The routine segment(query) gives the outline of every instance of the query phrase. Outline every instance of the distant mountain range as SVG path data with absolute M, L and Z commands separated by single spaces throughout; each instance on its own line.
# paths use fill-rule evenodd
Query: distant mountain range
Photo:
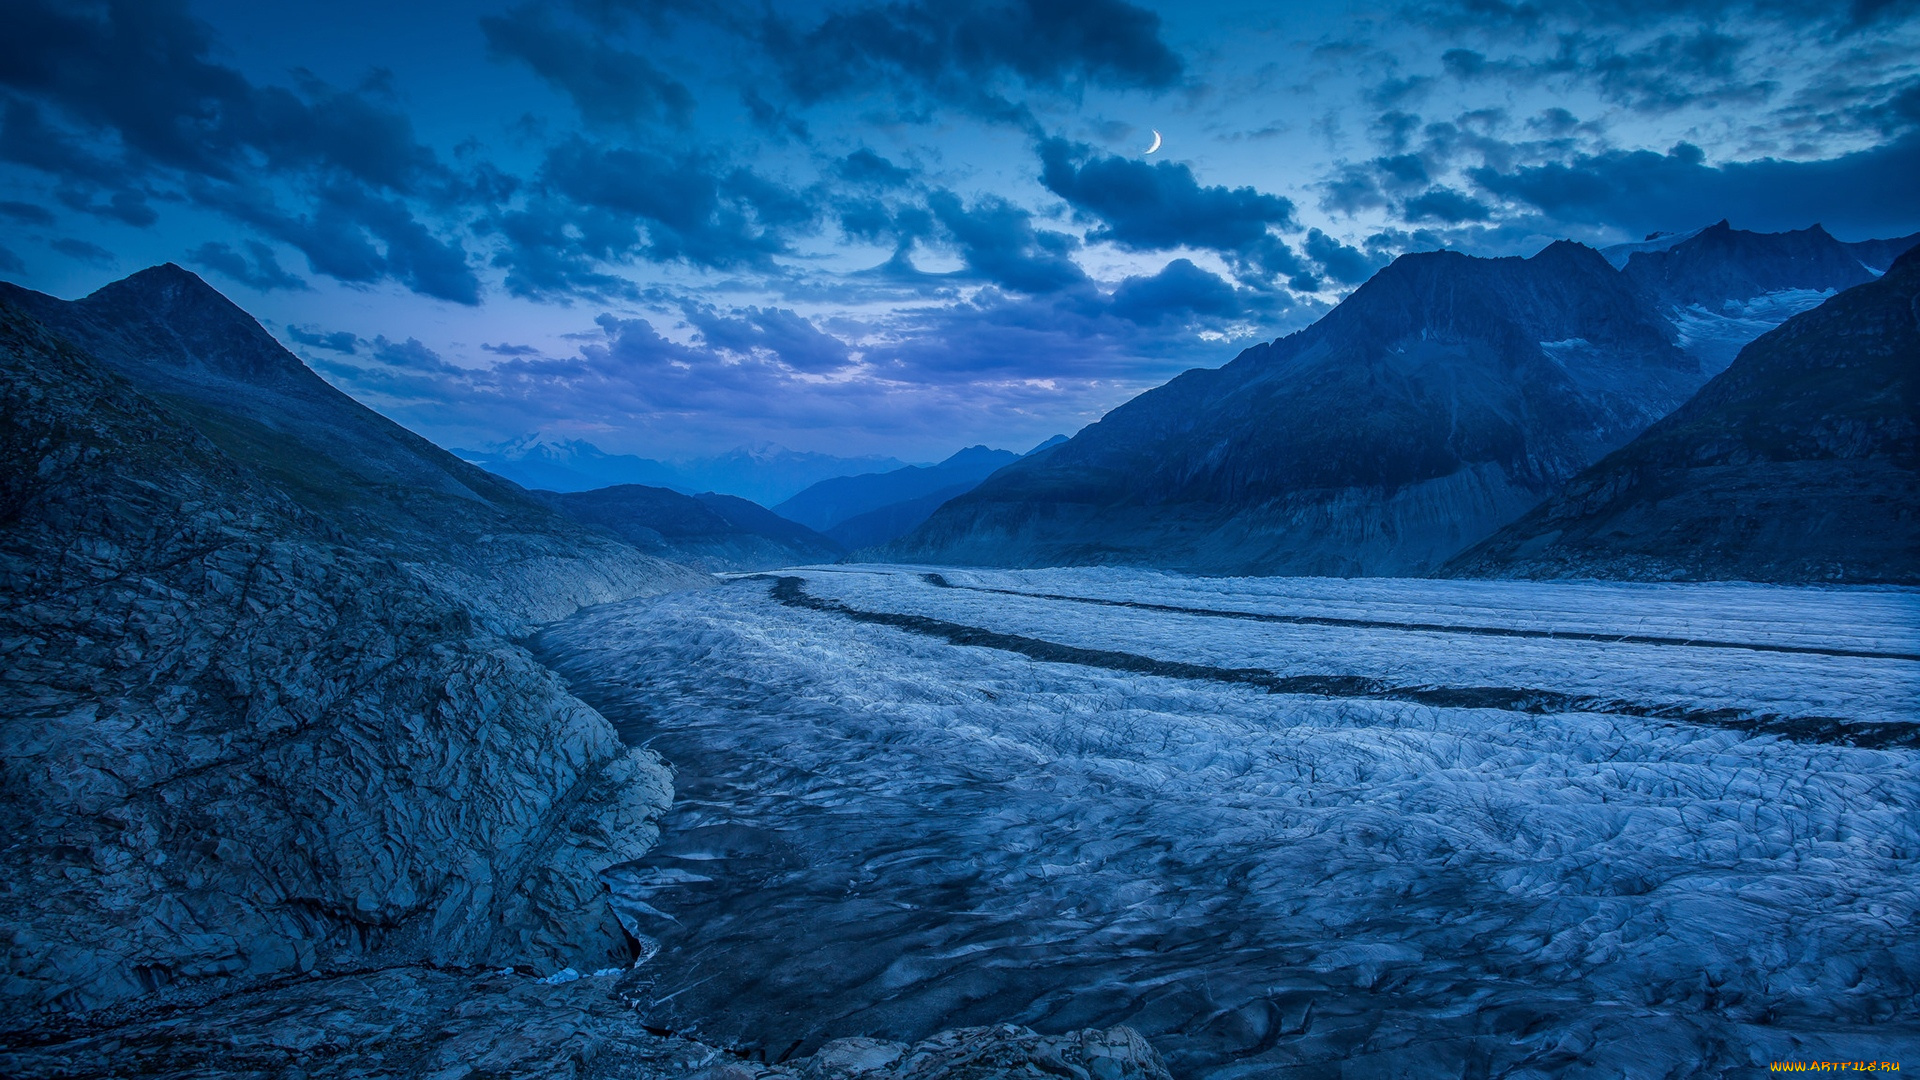
M 827 479 L 773 508 L 779 514 L 817 529 L 851 551 L 884 543 L 912 530 L 948 500 L 973 489 L 990 475 L 1023 456 L 1016 453 L 977 445 L 962 450 L 933 466 L 910 466 L 883 473 Z M 1035 452 L 1065 441 L 1065 436 L 1056 436 L 1035 448 Z
M 1574 478 L 1566 489 L 1448 564 L 1445 571 L 1462 576 L 1675 578 L 1780 581 L 1876 581 L 1920 584 L 1920 251 L 1910 251 L 1880 278 L 1857 286 L 1753 341 L 1696 396 L 1625 446 Z
M 1191 371 L 1121 406 L 1050 453 L 1009 465 L 884 549 L 886 557 L 911 561 L 1022 565 L 1133 563 L 1197 572 L 1352 575 L 1429 573 L 1546 499 L 1692 396 L 1748 341 L 1843 289 L 1871 281 L 1883 269 L 1871 264 L 1902 241 L 1843 245 L 1818 228 L 1776 235 L 1736 231 L 1723 222 L 1665 244 L 1642 245 L 1615 265 L 1593 249 L 1562 241 L 1529 258 L 1482 259 L 1446 252 L 1403 255 L 1307 330 L 1245 352 L 1221 369 Z
M 665 488 L 637 485 L 619 485 L 580 492 L 540 493 L 550 504 L 585 523 L 603 527 L 645 552 L 710 571 L 749 571 L 836 561 L 847 552 L 841 544 L 743 498 L 709 492 L 691 497 Z
M 453 452 L 465 460 L 529 488 L 571 493 L 622 484 L 639 484 L 667 488 L 687 494 L 710 491 L 742 497 L 767 507 L 788 498 L 811 485 L 829 478 L 890 471 L 906 465 L 895 458 L 876 456 L 845 457 L 789 450 L 772 444 L 738 448 L 721 455 L 667 462 L 632 455 L 608 454 L 584 440 L 547 438 L 536 434 L 483 449 L 457 449 Z

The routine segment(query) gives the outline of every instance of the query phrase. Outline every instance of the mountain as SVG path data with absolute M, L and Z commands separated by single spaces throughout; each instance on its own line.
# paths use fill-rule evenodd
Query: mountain
M 1622 265 L 1622 272 L 1677 327 L 1679 346 L 1700 360 L 1707 375 L 1716 374 L 1730 362 L 1742 346 L 1788 318 L 1813 307 L 1839 291 L 1872 280 L 1911 239 L 1842 244 L 1817 224 L 1807 229 L 1780 233 L 1758 233 L 1734 229 L 1725 220 L 1680 237 L 1656 249 L 1632 251 Z M 1866 259 L 1877 260 L 1877 268 L 1870 269 Z
M 455 449 L 451 452 L 467 461 L 530 489 L 563 492 L 581 491 L 623 484 L 642 484 L 675 488 L 682 480 L 678 470 L 665 463 L 632 455 L 610 455 L 584 440 L 551 439 L 535 434 L 482 450 Z
M 891 457 L 867 456 L 847 458 L 812 452 L 800 452 L 769 444 L 752 447 L 740 447 L 721 455 L 679 461 L 676 466 L 690 490 L 710 491 L 739 496 L 763 506 L 776 506 L 812 485 L 828 479 L 886 472 L 901 468 L 907 464 Z
M 1920 232 L 1904 237 L 1880 240 L 1869 240 L 1849 243 L 1845 245 L 1864 265 L 1877 274 L 1885 273 L 1899 256 L 1920 245 Z
M 895 503 L 922 498 L 936 491 L 958 487 L 968 489 L 1002 467 L 1018 459 L 1020 455 L 979 445 L 961 450 L 936 465 L 903 467 L 886 472 L 827 479 L 815 484 L 772 508 L 783 516 L 824 532 L 844 521 Z
M 637 485 L 620 485 L 583 492 L 545 493 L 549 503 L 582 522 L 604 528 L 642 550 L 659 557 L 710 571 L 751 571 L 835 561 L 846 552 L 841 544 L 746 500 L 713 492 L 692 497 L 662 488 Z
M 500 631 L 515 634 L 588 605 L 699 582 L 696 572 L 663 562 L 560 514 L 512 482 L 469 464 L 356 402 L 309 370 L 243 311 L 192 273 L 170 264 L 142 271 L 73 302 L 0 283 L 0 299 L 13 303 L 194 427 L 229 456 L 367 550 L 377 551 L 460 598 L 463 605 Z
M 1689 401 L 1627 445 L 1576 477 L 1564 491 L 1447 565 L 1457 576 L 1730 579 L 1794 582 L 1827 581 L 1920 583 L 1920 251 L 1909 251 L 1877 280 L 1853 288 L 1757 339 Z
M 0 295 L 0 690 L 0 830 L 0 934 L 9 944 L 0 1015 L 6 1054 L 50 1039 L 27 1025 L 125 1003 L 195 1005 L 247 987 L 311 985 L 339 972 L 626 966 L 634 955 L 596 872 L 646 851 L 671 792 L 669 771 L 651 754 L 623 746 L 609 723 L 520 648 L 478 624 L 505 604 L 498 594 L 471 608 L 462 592 L 393 558 L 395 522 L 364 539 L 345 527 L 383 512 L 385 493 L 341 490 L 339 506 L 320 498 L 327 488 L 377 476 L 438 506 L 510 498 L 339 403 L 179 272 L 168 270 L 79 306 L 26 297 L 113 351 L 113 362 L 88 353 Z M 330 433 L 348 425 L 368 441 L 357 458 L 326 457 Z M 58 1072 L 114 1073 L 95 1052 L 63 1056 Z M 195 1021 L 176 1011 L 170 1025 L 217 1029 L 226 1015 L 217 1009 Z M 160 1075 L 200 1072 L 213 1058 L 178 1057 Z M 542 521 L 540 514 L 476 510 L 471 520 Z M 170 391 L 165 403 L 114 372 L 121 368 Z M 210 407 L 202 395 L 221 385 L 236 397 L 232 412 Z M 309 457 L 317 475 L 290 483 L 298 452 Z M 301 410 L 271 428 L 273 401 Z M 655 564 L 633 554 L 632 572 Z
M 1311 327 L 1275 342 L 1250 348 L 1221 369 L 1190 371 L 1114 410 L 1064 444 L 1006 467 L 885 549 L 886 557 L 915 561 L 1005 564 L 1134 563 L 1201 572 L 1300 574 L 1412 574 L 1426 572 L 1512 519 L 1683 401 L 1705 380 L 1697 363 L 1673 345 L 1674 329 L 1594 250 L 1562 241 L 1529 258 L 1481 259 L 1446 251 L 1402 256 Z
M 899 469 L 904 463 L 889 457 L 866 456 L 851 458 L 808 452 L 798 452 L 770 444 L 737 448 L 724 454 L 665 462 L 633 455 L 611 454 L 584 440 L 554 439 L 535 434 L 484 449 L 454 451 L 466 460 L 532 489 L 572 492 L 629 484 L 668 488 L 686 494 L 709 491 L 738 496 L 764 506 L 774 504 L 823 479 Z

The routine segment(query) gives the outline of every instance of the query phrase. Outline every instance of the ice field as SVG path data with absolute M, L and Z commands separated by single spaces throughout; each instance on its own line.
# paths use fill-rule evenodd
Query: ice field
M 675 766 L 677 797 L 657 850 L 606 875 L 625 919 L 656 946 L 647 1023 L 785 1057 L 847 1034 L 910 1039 L 956 1025 L 1010 1021 L 1045 1030 L 1129 1023 L 1155 1042 L 1178 1076 L 1743 1076 L 1783 1058 L 1920 1060 L 1920 594 L 1912 590 L 1310 579 L 1202 579 L 1107 569 L 1014 572 L 838 566 L 740 578 L 718 588 L 595 609 L 547 632 L 538 647 L 583 697 Z

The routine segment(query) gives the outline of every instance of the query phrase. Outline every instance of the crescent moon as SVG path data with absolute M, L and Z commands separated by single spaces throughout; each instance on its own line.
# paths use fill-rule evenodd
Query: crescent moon
M 1157 130 L 1153 130 L 1153 140 L 1152 144 L 1144 153 L 1149 155 L 1157 151 L 1162 144 L 1162 139 L 1161 135 Z

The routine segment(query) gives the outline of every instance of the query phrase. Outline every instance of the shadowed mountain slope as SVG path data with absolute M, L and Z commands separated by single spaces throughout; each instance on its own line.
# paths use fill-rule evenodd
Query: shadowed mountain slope
M 632 957 L 596 872 L 646 850 L 671 792 L 667 770 L 648 754 L 623 747 L 611 727 L 521 649 L 479 628 L 461 600 L 343 535 L 336 521 L 310 511 L 177 415 L 0 297 L 0 746 L 0 831 L 0 933 L 8 943 L 0 1026 L 11 1032 L 49 1017 L 142 999 L 186 1001 L 308 973 L 410 964 L 599 968 Z M 239 366 L 275 357 L 249 348 L 207 356 L 209 365 L 233 363 L 240 379 L 299 385 L 298 371 Z M 0 1045 L 17 1048 L 45 1037 L 6 1035 Z M 112 1072 L 69 1060 L 80 1075 Z
M 1880 279 L 1851 289 L 1749 344 L 1732 364 L 1677 411 L 1573 480 L 1564 491 L 1454 561 L 1446 570 L 1456 576 L 1669 578 L 1920 583 L 1920 252 L 1908 252 Z
M 846 551 L 830 539 L 742 498 L 711 493 L 691 497 L 667 489 L 640 485 L 619 485 L 590 491 L 567 493 L 541 493 L 550 503 L 580 521 L 607 529 L 645 552 L 710 571 L 744 571 L 836 561 Z
M 1734 229 L 1724 220 L 1665 250 L 1634 252 L 1621 271 L 1631 281 L 1664 304 L 1679 307 L 1697 305 L 1716 311 L 1728 303 L 1789 290 L 1839 291 L 1874 279 L 1857 252 L 1831 236 L 1819 224 L 1803 230 L 1769 234 Z
M 1681 402 L 1705 380 L 1696 362 L 1674 346 L 1674 330 L 1627 280 L 1591 249 L 1561 241 L 1530 258 L 1479 259 L 1448 252 L 1402 256 L 1306 331 L 1247 350 L 1222 369 L 1191 371 L 1127 403 L 1046 454 L 1014 464 L 939 509 L 923 526 L 884 550 L 901 560 L 1019 565 L 1132 563 L 1203 572 L 1319 574 L 1414 574 L 1430 570 L 1516 516 Z
M 643 554 L 558 514 L 519 486 L 459 459 L 351 399 L 314 374 L 238 307 L 187 270 L 168 264 L 139 272 L 75 302 L 0 284 L 0 299 L 10 300 L 190 422 L 222 450 L 361 543 L 375 545 L 440 585 L 459 592 L 481 617 L 511 630 L 566 615 L 581 606 L 695 582 L 694 573 Z

